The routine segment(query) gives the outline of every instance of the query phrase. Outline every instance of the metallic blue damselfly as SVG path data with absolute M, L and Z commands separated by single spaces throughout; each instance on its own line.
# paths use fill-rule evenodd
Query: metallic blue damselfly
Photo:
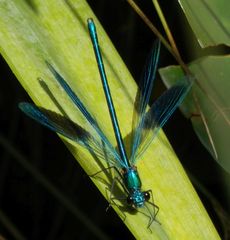
M 47 62 L 47 65 L 57 81 L 65 91 L 75 105 L 84 116 L 93 131 L 86 130 L 68 120 L 68 125 L 57 117 L 58 115 L 46 110 L 29 103 L 20 103 L 19 106 L 23 112 L 43 125 L 56 132 L 76 142 L 94 154 L 110 163 L 112 167 L 116 170 L 121 178 L 121 184 L 125 193 L 125 198 L 128 205 L 135 209 L 146 208 L 149 216 L 149 228 L 156 216 L 159 209 L 151 199 L 152 190 L 143 191 L 141 188 L 142 184 L 135 163 L 145 151 L 149 145 L 157 135 L 159 131 L 169 118 L 184 98 L 186 94 L 189 90 L 191 85 L 189 82 L 178 84 L 165 91 L 153 104 L 147 111 L 147 107 L 150 97 L 156 73 L 160 50 L 160 41 L 156 40 L 143 74 L 135 102 L 132 131 L 131 148 L 129 153 L 126 151 L 119 126 L 104 67 L 97 36 L 96 28 L 92 19 L 88 19 L 88 29 L 93 46 L 105 96 L 112 123 L 117 144 L 117 150 L 112 145 L 101 129 L 100 125 L 88 110 L 80 99 L 73 91 L 61 75 L 54 69 L 52 65 Z M 153 211 L 146 205 L 149 204 L 153 207 Z

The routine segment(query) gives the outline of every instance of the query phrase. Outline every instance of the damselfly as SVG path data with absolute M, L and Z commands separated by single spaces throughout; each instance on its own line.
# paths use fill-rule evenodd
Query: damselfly
M 128 205 L 135 209 L 146 208 L 149 214 L 149 222 L 148 227 L 151 225 L 157 214 L 159 208 L 151 200 L 152 190 L 143 191 L 141 188 L 142 184 L 135 163 L 145 151 L 154 138 L 156 137 L 159 131 L 181 102 L 190 88 L 190 83 L 177 84 L 165 92 L 155 101 L 151 107 L 147 110 L 147 106 L 149 101 L 156 73 L 160 50 L 160 41 L 156 41 L 150 55 L 149 61 L 144 70 L 144 72 L 135 102 L 135 112 L 133 119 L 131 146 L 131 150 L 128 154 L 125 148 L 118 122 L 105 71 L 98 41 L 95 24 L 92 19 L 88 19 L 88 28 L 93 46 L 105 96 L 112 123 L 117 144 L 117 150 L 112 145 L 102 130 L 99 124 L 80 99 L 73 91 L 61 75 L 48 63 L 47 64 L 50 70 L 53 74 L 55 78 L 73 102 L 83 115 L 93 130 L 91 132 L 73 124 L 71 121 L 64 125 L 54 117 L 46 110 L 29 103 L 20 103 L 19 106 L 23 112 L 43 125 L 56 132 L 76 142 L 87 149 L 91 152 L 110 163 L 119 174 L 121 178 L 121 184 L 126 195 L 125 198 Z M 153 211 L 145 204 L 152 204 Z

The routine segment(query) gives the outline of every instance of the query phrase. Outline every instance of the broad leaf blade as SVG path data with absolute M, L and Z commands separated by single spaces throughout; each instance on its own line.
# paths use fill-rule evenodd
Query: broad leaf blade
M 197 84 L 194 84 L 193 90 L 197 97 L 199 105 L 206 119 L 209 131 L 215 147 L 215 151 L 214 150 L 209 137 L 200 116 L 195 116 L 198 112 L 190 93 L 189 100 L 189 104 L 186 109 L 187 109 L 186 116 L 190 117 L 193 116 L 191 119 L 195 130 L 200 140 L 212 155 L 222 167 L 230 173 L 230 163 L 229 159 L 230 153 L 229 147 L 230 137 L 230 109 L 229 105 L 230 99 L 229 91 L 230 87 L 230 80 L 229 82 L 230 71 L 229 67 L 230 63 L 230 57 L 228 56 L 217 57 L 213 56 L 208 56 L 193 62 L 189 65 L 190 69 L 196 78 L 198 82 L 202 87 L 203 91 Z M 174 84 L 176 78 L 179 79 L 183 73 L 179 67 L 171 66 L 160 70 L 161 75 L 164 81 L 169 85 Z M 217 158 L 215 155 L 216 150 L 217 154 Z M 192 101 L 194 105 L 191 105 Z
M 197 0 L 192 1 L 188 0 L 180 0 L 179 2 L 188 20 L 190 25 L 194 32 L 201 46 L 201 47 L 205 47 L 217 45 L 222 44 L 230 45 L 230 33 L 229 28 L 230 30 L 229 11 L 229 0 Z
M 137 88 L 125 66 L 85 1 L 59 1 L 55 0 L 45 1 L 35 1 L 32 9 L 23 0 L 2 0 L 0 4 L 0 51 L 21 83 L 36 104 L 55 112 L 60 113 L 62 108 L 70 119 L 84 127 L 84 120 L 63 91 L 58 85 L 45 64 L 45 60 L 49 61 L 63 76 L 72 88 L 84 102 L 87 107 L 102 123 L 105 133 L 115 146 L 115 141 L 109 116 L 92 48 L 86 26 L 87 17 L 93 17 L 97 27 L 102 51 L 114 101 L 123 136 L 127 136 L 130 132 L 134 98 Z M 126 213 L 125 223 L 137 239 L 220 239 L 190 182 L 162 132 L 159 137 L 165 142 L 156 141 L 149 149 L 138 165 L 144 189 L 153 189 L 155 203 L 160 207 L 158 218 L 162 225 L 154 223 L 152 233 L 147 228 L 148 218 L 141 213 L 133 214 Z M 100 170 L 99 164 L 88 152 L 83 150 L 76 144 L 65 139 L 66 144 L 78 161 L 88 174 L 92 174 Z M 93 180 L 101 192 L 106 195 L 106 185 L 97 180 Z M 43 79 L 47 87 L 42 86 L 37 79 L 39 77 Z M 109 181 L 106 175 L 102 175 L 105 181 Z M 115 206 L 115 211 L 120 212 Z

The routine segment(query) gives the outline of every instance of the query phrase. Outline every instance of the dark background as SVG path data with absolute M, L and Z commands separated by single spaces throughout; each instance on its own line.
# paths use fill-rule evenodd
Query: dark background
M 0 208 L 27 239 L 45 239 L 49 240 L 56 239 L 103 239 L 95 235 L 95 231 L 89 229 L 90 223 L 77 218 L 52 195 L 51 191 L 46 189 L 36 178 L 36 173 L 31 173 L 30 166 L 25 165 L 24 158 L 54 185 L 73 203 L 76 208 L 81 209 L 80 216 L 88 218 L 97 229 L 113 239 L 133 239 L 132 235 L 113 211 L 106 212 L 107 202 L 100 194 L 58 137 L 52 132 L 44 128 L 21 113 L 16 105 L 21 101 L 31 101 L 3 59 L 0 59 L 1 69 L 0 107 L 1 111 L 0 118 L 0 157 Z M 88 2 L 98 18 L 135 79 L 139 79 L 147 55 L 155 38 L 153 34 L 125 1 L 90 0 Z M 177 110 L 164 129 L 173 147 L 187 172 L 192 175 L 217 199 L 224 209 L 228 212 L 226 199 L 223 187 L 222 176 L 227 175 L 211 157 L 201 144 L 194 133 L 190 121 L 184 118 Z M 185 62 L 192 60 L 188 50 L 191 46 L 199 48 L 182 12 L 176 1 L 162 1 L 161 5 Z M 224 238 L 224 229 L 217 214 L 220 209 L 214 209 L 207 194 L 199 189 L 200 184 L 195 186 L 220 235 Z M 163 32 L 162 28 L 151 2 L 152 1 L 136 1 L 159 29 Z M 160 62 L 161 67 L 176 63 L 167 51 L 162 47 Z M 8 229 L 0 222 L 0 233 L 8 239 L 13 239 Z M 158 95 L 164 90 L 164 86 L 158 78 L 155 89 Z M 189 43 L 185 34 L 191 34 Z M 21 163 L 16 159 L 23 157 Z

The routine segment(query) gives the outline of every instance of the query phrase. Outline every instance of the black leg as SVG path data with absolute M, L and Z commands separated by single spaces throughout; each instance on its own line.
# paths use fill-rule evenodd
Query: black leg
M 150 202 L 151 201 L 146 202 L 153 206 L 153 215 L 152 215 L 150 210 L 147 208 L 150 213 L 151 216 L 150 219 L 148 226 L 148 228 L 150 227 L 153 222 L 154 221 L 159 222 L 157 223 L 161 224 L 160 222 L 156 220 L 156 217 L 159 211 L 159 208 L 154 202 L 152 190 L 151 189 L 146 191 L 149 192 L 151 195 L 152 201 Z
M 89 177 L 93 177 L 92 178 L 99 174 L 99 173 L 104 172 L 110 169 L 116 169 L 116 171 L 118 171 L 119 172 L 116 167 L 114 166 L 110 166 L 106 168 L 104 168 L 101 170 L 91 175 L 89 175 Z
M 146 191 L 149 192 L 151 194 L 152 202 L 147 202 L 153 206 L 154 213 L 153 218 L 154 221 L 159 211 L 159 208 L 154 202 L 152 190 L 151 189 Z
M 112 184 L 110 188 L 106 187 L 106 191 L 109 191 L 109 196 L 107 195 L 109 199 L 109 204 L 107 208 L 106 207 L 106 211 L 113 205 L 117 206 L 119 209 L 122 215 L 123 221 L 125 221 L 126 217 L 125 213 L 123 212 L 121 208 L 115 201 L 116 200 L 124 200 L 126 199 L 126 195 L 125 197 L 113 197 L 114 189 L 116 182 L 117 182 L 121 185 L 123 190 L 124 190 L 127 195 L 128 193 L 128 192 L 125 186 L 122 181 L 122 175 L 118 169 L 114 166 L 110 166 L 108 167 L 103 169 L 95 173 L 96 174 L 89 175 L 89 177 L 94 177 L 102 172 L 108 171 L 110 169 L 116 170 L 115 171 L 118 176 L 114 177 L 112 183 Z
M 109 204 L 107 208 L 106 209 L 107 212 L 109 208 L 113 205 L 117 206 L 119 209 L 123 217 L 122 216 L 123 220 L 124 222 L 126 218 L 126 216 L 124 212 L 123 212 L 121 208 L 115 201 L 116 200 L 123 200 L 127 198 L 125 197 L 118 198 L 116 197 L 112 197 L 114 191 L 114 187 L 116 182 L 120 182 L 119 183 L 124 189 L 124 186 L 121 179 L 119 177 L 115 177 L 113 180 L 112 184 L 110 189 L 107 188 L 105 189 L 109 191 Z

